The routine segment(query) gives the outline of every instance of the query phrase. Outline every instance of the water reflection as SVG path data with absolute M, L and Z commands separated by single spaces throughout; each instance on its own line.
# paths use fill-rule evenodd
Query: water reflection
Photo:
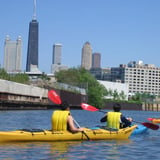
M 51 143 L 46 142 L 22 143 L 23 142 L 17 143 L 0 143 L 0 150 L 1 154 L 0 155 L 0 159 L 5 159 L 6 157 L 9 159 L 22 159 L 20 160 L 27 159 L 62 159 L 64 160 L 87 159 L 90 157 L 98 159 L 102 156 L 102 154 L 107 156 L 116 157 L 120 154 L 119 151 L 118 146 L 128 145 L 133 142 L 130 140 L 126 140 L 124 141 L 82 141 L 84 142 L 78 141 L 57 142 L 49 142 Z
M 23 142 L 17 143 L 0 143 L 0 159 L 8 158 L 13 159 L 35 159 L 60 159 L 58 158 L 68 159 L 68 156 L 67 158 L 66 153 L 68 153 L 72 152 L 74 147 L 82 144 L 82 142 L 80 141 L 69 142 L 71 141 L 67 142 L 49 142 L 51 143 L 46 142 L 42 142 L 26 143 L 21 143 Z

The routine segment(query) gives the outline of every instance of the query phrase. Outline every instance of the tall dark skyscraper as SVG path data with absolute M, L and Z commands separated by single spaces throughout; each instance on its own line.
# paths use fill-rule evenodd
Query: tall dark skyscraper
M 28 43 L 27 56 L 26 71 L 29 72 L 31 71 L 31 67 L 34 66 L 35 68 L 35 65 L 38 69 L 38 23 L 36 19 L 36 0 L 34 0 L 34 11 L 33 18 L 29 25 L 29 28 Z

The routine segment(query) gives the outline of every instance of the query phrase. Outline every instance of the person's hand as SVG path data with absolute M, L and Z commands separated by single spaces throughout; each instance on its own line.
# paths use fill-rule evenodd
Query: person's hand
M 130 117 L 128 117 L 127 120 L 129 120 L 131 122 L 134 120 Z
M 84 130 L 84 128 L 79 128 L 78 130 L 81 132 L 85 131 Z

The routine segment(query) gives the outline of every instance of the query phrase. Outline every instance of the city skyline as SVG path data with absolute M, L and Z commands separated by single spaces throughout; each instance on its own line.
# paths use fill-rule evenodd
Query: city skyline
M 50 73 L 50 67 L 52 63 L 52 45 L 55 43 L 60 43 L 63 45 L 62 64 L 72 67 L 81 66 L 81 51 L 83 44 L 87 41 L 89 41 L 93 50 L 92 52 L 97 52 L 101 53 L 101 67 L 115 67 L 120 65 L 118 64 L 125 64 L 131 61 L 136 61 L 141 60 L 147 64 L 155 64 L 155 66 L 160 67 L 159 63 L 160 49 L 160 12 L 159 8 L 160 4 L 160 0 L 141 0 L 129 1 L 125 0 L 121 1 L 115 0 L 112 1 L 102 0 L 100 4 L 98 1 L 84 1 L 76 2 L 72 0 L 67 1 L 55 1 L 49 0 L 46 2 L 37 0 L 36 16 L 39 22 L 39 69 L 43 72 Z M 33 16 L 33 0 L 25 1 L 15 0 L 13 4 L 6 0 L 1 3 L 0 9 L 1 11 L 0 17 L 1 15 L 0 46 L 0 56 L 1 54 L 0 63 L 3 67 L 4 41 L 6 34 L 10 36 L 12 40 L 16 39 L 19 34 L 23 40 L 23 51 L 22 53 L 23 57 L 22 61 L 23 63 L 22 70 L 25 70 L 27 55 L 28 31 L 28 24 Z

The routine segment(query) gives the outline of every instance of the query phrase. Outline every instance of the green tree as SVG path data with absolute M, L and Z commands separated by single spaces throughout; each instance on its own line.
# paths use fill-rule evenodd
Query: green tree
M 56 78 L 58 82 L 64 83 L 77 86 L 80 87 L 85 86 L 86 92 L 87 90 L 88 99 L 88 103 L 92 105 L 100 108 L 103 107 L 104 103 L 103 98 L 106 94 L 107 92 L 104 86 L 99 83 L 86 69 L 82 68 L 71 68 L 67 70 L 63 70 L 55 73 L 55 78 Z
M 156 97 L 155 95 L 150 95 L 152 94 L 148 93 L 143 92 L 145 93 L 135 93 L 135 95 L 131 96 L 130 99 L 134 101 L 148 102 L 153 102 Z
M 125 100 L 126 99 L 126 95 L 125 95 L 124 91 L 121 91 L 119 95 L 119 96 L 121 100 Z
M 113 99 L 115 100 L 119 100 L 119 95 L 117 91 L 118 90 L 114 90 L 113 95 Z
M 12 81 L 25 84 L 26 83 L 29 81 L 29 76 L 27 74 L 23 73 L 19 73 L 15 75 L 12 79 Z
M 6 71 L 2 68 L 0 70 L 0 79 L 4 79 L 8 80 L 9 78 L 9 76 Z
M 40 77 L 41 79 L 45 81 L 49 81 L 51 79 L 43 72 L 41 76 Z
M 2 79 L 11 81 L 21 83 L 25 83 L 23 84 L 28 83 L 29 79 L 29 76 L 28 75 L 24 73 L 20 73 L 13 75 L 9 75 L 4 69 L 0 69 L 0 79 Z

